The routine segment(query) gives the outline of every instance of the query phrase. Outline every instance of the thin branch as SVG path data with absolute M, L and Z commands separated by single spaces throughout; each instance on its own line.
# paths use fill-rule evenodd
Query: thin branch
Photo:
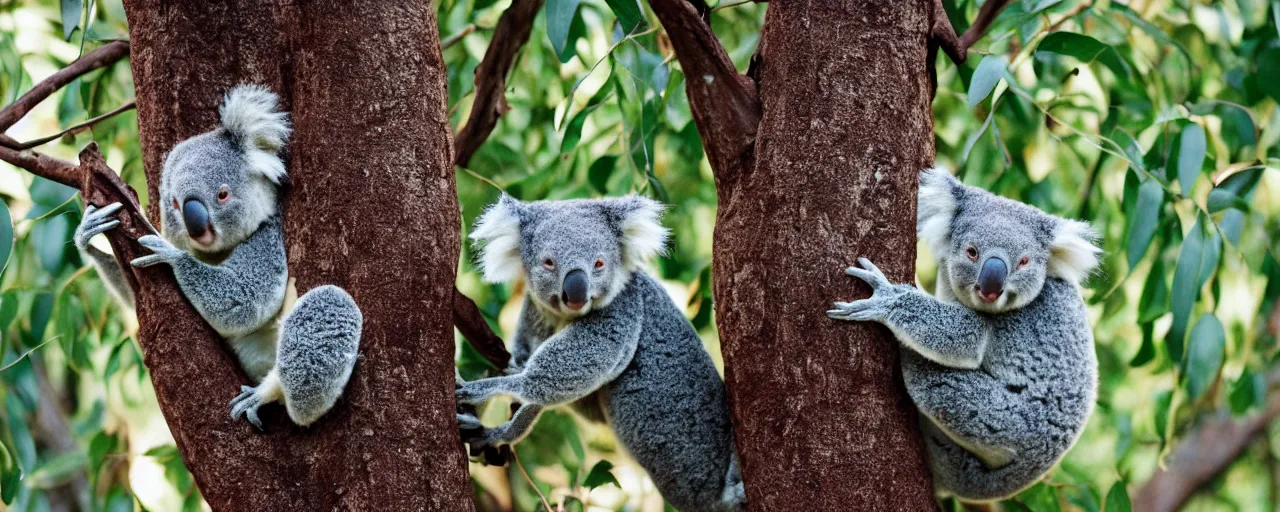
M 481 355 L 494 366 L 500 370 L 506 369 L 510 360 L 510 354 L 506 349 L 502 338 L 493 332 L 473 300 L 462 293 L 455 286 L 453 301 L 453 322 L 460 332 Z
M 464 167 L 493 130 L 498 120 L 509 108 L 506 102 L 505 93 L 507 77 L 521 48 L 529 38 L 533 22 L 544 0 L 513 0 L 513 4 L 504 11 L 495 27 L 493 36 L 483 59 L 475 71 L 475 97 L 468 121 L 455 137 L 455 164 Z
M 36 175 L 80 190 L 83 174 L 81 170 L 76 164 L 29 150 L 17 150 L 6 147 L 0 145 L 0 160 L 26 170 Z
M 651 0 L 650 5 L 665 29 L 685 76 L 687 94 L 692 112 L 709 159 L 715 172 L 717 185 L 730 185 L 754 154 L 755 136 L 762 114 L 755 81 L 738 73 L 723 46 L 714 33 L 698 7 L 704 3 L 694 0 Z
M 121 113 L 132 110 L 136 108 L 136 100 L 130 100 L 130 101 L 110 111 L 98 116 L 69 127 L 62 131 L 48 136 L 17 144 L 14 148 L 20 150 L 33 148 L 47 143 L 60 138 L 68 134 L 77 133 L 97 123 L 115 116 Z
M 935 94 L 937 81 L 936 58 L 937 51 L 941 49 L 957 65 L 963 64 L 967 59 L 968 49 L 983 36 L 1000 11 L 1009 4 L 1009 0 L 988 0 L 982 6 L 972 25 L 961 36 L 957 35 L 940 0 L 933 0 L 932 11 L 933 22 L 931 27 L 928 47 L 927 68 Z
M 442 50 L 447 49 L 461 41 L 466 36 L 478 30 L 477 24 L 469 24 L 457 33 L 454 34 L 442 40 L 441 45 Z
M 83 55 L 83 56 L 39 83 L 12 104 L 0 109 L 0 132 L 5 131 L 27 114 L 34 107 L 49 96 L 77 78 L 90 72 L 110 65 L 122 59 L 129 54 L 129 46 L 127 41 L 113 41 Z

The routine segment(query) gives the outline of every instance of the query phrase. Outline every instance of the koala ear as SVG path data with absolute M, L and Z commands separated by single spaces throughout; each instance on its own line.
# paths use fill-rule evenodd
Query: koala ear
M 503 192 L 498 202 L 488 208 L 478 219 L 469 237 L 475 241 L 483 244 L 479 257 L 481 269 L 485 281 L 493 283 L 505 282 L 518 278 L 523 271 L 520 249 L 522 214 L 527 206 Z
M 1097 264 L 1101 249 L 1094 244 L 1097 235 L 1087 222 L 1067 219 L 1059 219 L 1050 242 L 1050 255 L 1047 271 L 1048 275 L 1061 278 L 1078 284 L 1083 281 Z
M 277 154 L 284 145 L 291 131 L 287 114 L 277 111 L 278 96 L 263 86 L 246 84 L 235 87 L 226 96 L 220 110 L 221 123 L 245 152 L 250 168 L 259 172 L 269 180 L 278 185 L 286 178 L 286 170 L 284 164 Z
M 663 254 L 668 233 L 667 229 L 661 225 L 660 218 L 666 207 L 660 203 L 643 196 L 633 195 L 609 200 L 606 207 L 612 221 L 619 232 L 623 266 L 628 269 L 635 270 L 653 257 Z
M 926 241 L 935 257 L 941 257 L 947 250 L 951 243 L 952 222 L 958 207 L 958 197 L 963 190 L 963 185 L 944 169 L 936 167 L 921 172 L 918 196 L 917 221 L 917 235 Z

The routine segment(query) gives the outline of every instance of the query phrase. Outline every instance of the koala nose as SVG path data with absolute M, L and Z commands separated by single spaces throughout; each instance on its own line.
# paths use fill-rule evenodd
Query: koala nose
M 578 269 L 569 272 L 566 276 L 563 283 L 563 295 L 562 299 L 568 308 L 575 311 L 579 310 L 587 303 L 588 289 L 588 284 L 587 275 L 585 271 Z
M 189 199 L 184 203 L 182 213 L 186 229 L 190 238 L 197 240 L 205 239 L 209 233 L 210 229 L 210 219 L 208 210 L 203 203 L 196 199 Z
M 977 291 L 979 292 L 980 298 L 986 302 L 993 302 L 999 298 L 1003 291 L 1008 271 L 1007 264 L 1002 260 L 996 257 L 991 257 L 986 259 L 981 268 L 978 278 Z

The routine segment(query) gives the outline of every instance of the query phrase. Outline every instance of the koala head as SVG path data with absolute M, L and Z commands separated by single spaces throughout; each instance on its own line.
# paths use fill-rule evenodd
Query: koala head
M 636 195 L 619 198 L 522 202 L 505 194 L 481 216 L 469 238 L 484 244 L 480 254 L 480 262 L 486 282 L 501 282 L 524 278 L 528 296 L 549 313 L 562 318 L 572 318 L 606 306 L 626 285 L 632 274 L 649 259 L 663 251 L 667 230 L 658 222 L 664 207 L 656 201 Z
M 230 90 L 220 109 L 221 128 L 183 140 L 171 150 L 166 159 L 159 188 L 163 230 L 172 243 L 198 254 L 215 255 L 226 253 L 253 234 L 264 221 L 277 213 L 278 189 L 287 178 L 285 166 L 278 154 L 290 133 L 287 115 L 276 111 L 278 99 L 275 94 L 260 86 L 243 85 Z
M 996 313 L 1022 308 L 1037 297 L 1048 277 L 1062 278 L 1078 285 L 1098 263 L 1099 248 L 1094 245 L 1095 235 L 1087 223 L 1053 216 L 1031 206 L 995 195 L 979 188 L 964 185 L 942 169 L 929 169 L 921 174 L 918 202 L 917 230 L 920 237 L 926 240 L 939 263 L 940 275 L 945 278 L 958 301 L 975 310 Z

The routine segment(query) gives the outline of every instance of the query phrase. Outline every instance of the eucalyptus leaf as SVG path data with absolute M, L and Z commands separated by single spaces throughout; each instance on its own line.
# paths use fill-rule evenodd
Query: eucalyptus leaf
M 1127 78 L 1131 72 L 1128 65 L 1113 47 L 1086 35 L 1063 31 L 1058 31 L 1050 34 L 1044 38 L 1036 48 L 1036 53 L 1045 52 L 1071 56 L 1083 62 L 1099 62 L 1108 68 L 1119 78 Z
M 1127 240 L 1127 247 L 1128 263 L 1130 268 L 1134 268 L 1145 253 L 1155 235 L 1159 223 L 1165 192 L 1160 183 L 1153 179 L 1148 179 L 1139 186 L 1134 210 L 1128 213 L 1130 225 Z
M 1189 396 L 1193 399 L 1203 396 L 1211 387 L 1216 380 L 1224 359 L 1225 341 L 1225 332 L 1221 323 L 1213 313 L 1204 313 L 1192 331 L 1185 365 L 1186 385 Z
M 1129 496 L 1123 480 L 1119 480 L 1113 485 L 1106 495 L 1104 512 L 1131 512 L 1132 508 Z
M 1199 297 L 1202 288 L 1218 265 L 1221 251 L 1221 238 L 1206 217 L 1200 216 L 1184 239 L 1175 270 L 1171 292 L 1173 319 L 1166 341 L 1166 346 L 1172 361 L 1181 361 L 1188 323 L 1194 304 Z
M 607 460 L 602 460 L 593 466 L 586 477 L 583 482 L 583 486 L 589 489 L 600 487 L 608 484 L 612 484 L 617 487 L 621 487 L 616 477 L 612 474 L 613 464 Z
M 577 12 L 581 0 L 547 0 L 545 8 L 545 14 L 548 37 L 561 63 L 567 63 L 576 53 L 572 48 L 568 46 L 570 29 Z
M 63 28 L 63 40 L 70 40 L 71 36 L 80 25 L 83 13 L 83 0 L 60 0 L 61 19 Z
M 994 89 L 1006 72 L 1007 65 L 1002 56 L 986 55 L 979 63 L 970 83 L 967 97 L 968 105 L 971 109 L 981 103 Z
M 1191 122 L 1184 127 L 1181 135 L 1178 154 L 1178 178 L 1181 184 L 1183 196 L 1189 196 L 1193 189 L 1196 179 L 1199 175 L 1206 155 L 1206 135 L 1202 126 Z
M 643 10 L 637 0 L 606 0 L 606 3 L 617 17 L 619 25 L 623 32 L 628 33 L 632 33 L 644 30 L 647 26 Z

